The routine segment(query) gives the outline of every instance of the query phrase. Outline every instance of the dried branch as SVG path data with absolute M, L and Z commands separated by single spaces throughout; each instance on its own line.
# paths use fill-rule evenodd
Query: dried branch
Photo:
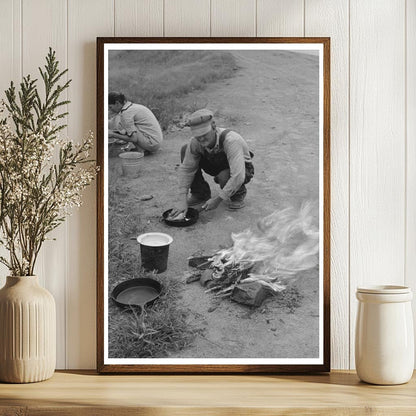
M 12 81 L 6 92 L 7 102 L 0 105 L 0 242 L 9 252 L 9 259 L 1 257 L 0 262 L 8 267 L 12 275 L 33 275 L 35 264 L 40 250 L 49 233 L 61 224 L 70 213 L 72 207 L 81 205 L 81 195 L 84 188 L 90 184 L 96 173 L 95 163 L 89 155 L 93 142 L 92 133 L 79 144 L 60 139 L 59 132 L 67 126 L 58 122 L 68 114 L 61 108 L 70 102 L 60 98 L 72 82 L 63 80 L 68 70 L 60 71 L 55 52 L 50 48 L 46 58 L 46 65 L 38 70 L 43 83 L 44 95 L 40 95 L 37 84 L 37 79 L 32 79 L 29 75 L 23 78 L 18 91 Z M 56 152 L 59 153 L 58 161 L 54 162 Z

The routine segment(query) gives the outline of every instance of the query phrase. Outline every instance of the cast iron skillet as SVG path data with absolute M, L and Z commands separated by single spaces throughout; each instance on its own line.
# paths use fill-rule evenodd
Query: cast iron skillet
M 147 305 L 151 305 L 160 295 L 162 290 L 162 285 L 156 280 L 148 278 L 140 278 L 136 279 L 130 279 L 119 284 L 112 290 L 111 297 L 118 306 L 125 307 L 133 306 L 142 308 Z
M 184 227 L 192 225 L 196 223 L 198 219 L 199 215 L 198 211 L 196 209 L 192 208 L 188 208 L 184 219 L 183 220 L 175 221 L 169 220 L 167 219 L 171 213 L 172 209 L 165 211 L 162 215 L 164 221 L 167 225 L 175 227 Z

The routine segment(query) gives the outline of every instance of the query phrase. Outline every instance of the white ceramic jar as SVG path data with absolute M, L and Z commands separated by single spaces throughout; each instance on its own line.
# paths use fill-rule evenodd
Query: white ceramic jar
M 358 288 L 356 295 L 359 302 L 356 328 L 355 351 L 355 361 L 357 374 L 361 380 L 368 383 L 384 385 L 400 384 L 408 382 L 412 376 L 414 365 L 414 338 L 411 302 L 413 295 L 410 288 L 403 286 L 388 286 L 374 286 L 366 288 Z

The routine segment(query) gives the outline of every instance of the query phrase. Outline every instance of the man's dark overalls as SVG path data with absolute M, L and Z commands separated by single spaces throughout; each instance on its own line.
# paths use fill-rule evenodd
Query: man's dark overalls
M 190 188 L 192 196 L 192 202 L 205 201 L 211 198 L 211 192 L 209 184 L 205 180 L 202 173 L 202 170 L 209 175 L 214 177 L 214 181 L 220 185 L 221 189 L 226 185 L 230 177 L 230 169 L 227 157 L 223 147 L 226 135 L 231 131 L 227 129 L 220 134 L 219 141 L 219 152 L 211 153 L 205 149 L 199 163 L 199 168 L 196 173 Z M 236 202 L 243 201 L 247 192 L 245 185 L 254 177 L 254 165 L 250 162 L 245 162 L 245 180 L 243 184 L 231 197 L 231 201 Z M 181 163 L 184 160 L 186 149 L 188 145 L 184 145 L 181 149 Z M 255 156 L 250 152 L 251 157 Z

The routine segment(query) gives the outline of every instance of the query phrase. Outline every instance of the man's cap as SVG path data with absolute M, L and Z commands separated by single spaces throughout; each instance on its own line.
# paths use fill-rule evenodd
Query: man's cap
M 211 129 L 211 125 L 213 118 L 213 112 L 207 109 L 200 109 L 191 114 L 188 120 L 187 124 L 190 128 L 193 137 L 199 137 L 204 135 L 208 133 Z

